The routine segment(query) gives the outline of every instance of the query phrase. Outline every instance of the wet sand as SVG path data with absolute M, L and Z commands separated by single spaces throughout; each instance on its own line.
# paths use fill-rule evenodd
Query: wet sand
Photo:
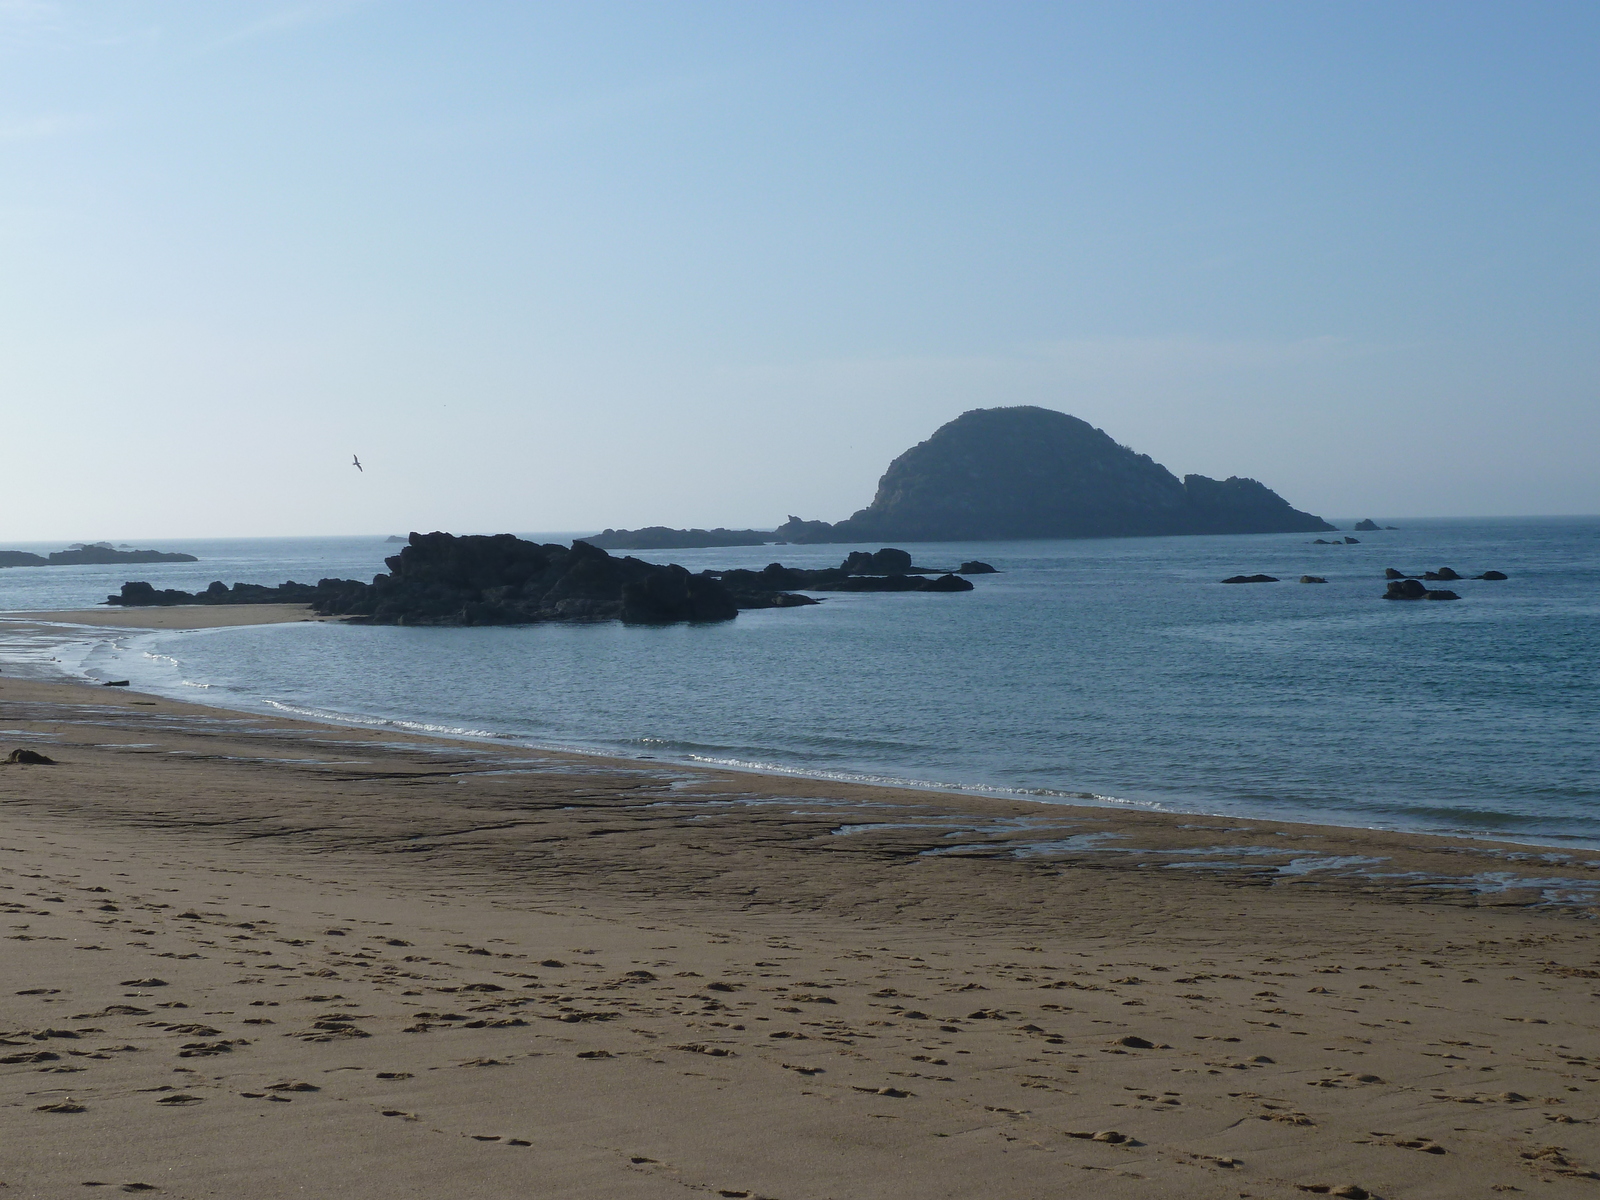
M 168 1196 L 770 1197 L 1207 1197 L 1591 1195 L 1600 1184 L 1600 1009 L 1600 855 L 1444 838 L 1016 802 L 565 755 L 222 712 L 120 691 L 0 679 L 0 752 L 25 745 L 59 760 L 55 766 L 0 766 L 0 1179 L 7 1195 L 59 1197 L 145 1184 Z

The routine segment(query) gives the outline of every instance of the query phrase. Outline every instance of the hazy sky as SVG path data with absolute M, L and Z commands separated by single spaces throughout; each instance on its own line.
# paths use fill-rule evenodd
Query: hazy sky
M 179 2 L 0 0 L 0 540 L 567 529 L 650 523 L 769 526 L 790 514 L 838 520 L 868 501 L 888 460 L 967 408 L 1033 402 L 1079 415 L 1180 473 L 1254 475 L 1301 507 L 1334 517 L 1600 512 L 1599 259 L 1600 4 L 1442 2 L 787 3 Z

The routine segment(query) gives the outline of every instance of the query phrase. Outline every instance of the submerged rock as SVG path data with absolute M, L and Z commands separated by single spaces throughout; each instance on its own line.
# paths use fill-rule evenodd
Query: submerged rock
M 1238 575 L 1222 580 L 1221 583 L 1228 584 L 1263 583 L 1279 582 L 1278 578 L 1263 574 L 1248 575 Z
M 1303 584 L 1325 584 L 1328 582 L 1326 578 L 1312 575 L 1302 575 L 1298 581 Z
M 1457 593 L 1447 590 L 1431 590 L 1424 587 L 1422 583 L 1412 577 L 1389 582 L 1383 598 L 1391 600 L 1455 600 L 1461 598 Z

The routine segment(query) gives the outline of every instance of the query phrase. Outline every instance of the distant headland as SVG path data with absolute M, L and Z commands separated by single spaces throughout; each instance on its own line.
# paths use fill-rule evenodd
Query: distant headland
M 54 552 L 46 556 L 20 551 L 0 551 L 0 567 L 79 565 L 108 565 L 126 563 L 199 562 L 195 556 L 183 553 L 151 550 L 117 549 L 108 542 L 88 544 L 77 544 L 64 551 Z
M 873 502 L 846 520 L 834 523 L 793 517 L 770 533 L 752 530 L 609 529 L 589 541 L 608 549 L 748 545 L 766 542 L 817 543 L 964 541 L 1332 531 L 1334 527 L 1318 516 L 1295 509 L 1279 495 L 1254 479 L 1233 477 L 1221 481 L 1190 473 L 1180 480 L 1167 469 L 1076 417 L 1034 405 L 972 410 L 940 427 L 932 436 L 895 458 L 881 478 Z

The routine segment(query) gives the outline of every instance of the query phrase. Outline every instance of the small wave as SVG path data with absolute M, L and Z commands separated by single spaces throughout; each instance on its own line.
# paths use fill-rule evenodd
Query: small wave
M 1155 802 L 1135 800 L 1085 791 L 1071 791 L 1042 788 L 1016 788 L 985 784 L 943 782 L 871 773 L 796 767 L 777 763 L 688 753 L 687 758 L 693 762 L 761 773 L 903 788 L 1056 801 L 1066 801 L 1104 806 L 1129 807 L 1153 811 L 1167 811 L 1166 807 Z
M 451 736 L 500 739 L 506 735 L 492 731 L 443 725 L 433 723 L 348 714 L 297 706 L 266 698 L 263 703 L 277 710 L 312 719 L 378 728 L 395 728 L 447 737 Z

